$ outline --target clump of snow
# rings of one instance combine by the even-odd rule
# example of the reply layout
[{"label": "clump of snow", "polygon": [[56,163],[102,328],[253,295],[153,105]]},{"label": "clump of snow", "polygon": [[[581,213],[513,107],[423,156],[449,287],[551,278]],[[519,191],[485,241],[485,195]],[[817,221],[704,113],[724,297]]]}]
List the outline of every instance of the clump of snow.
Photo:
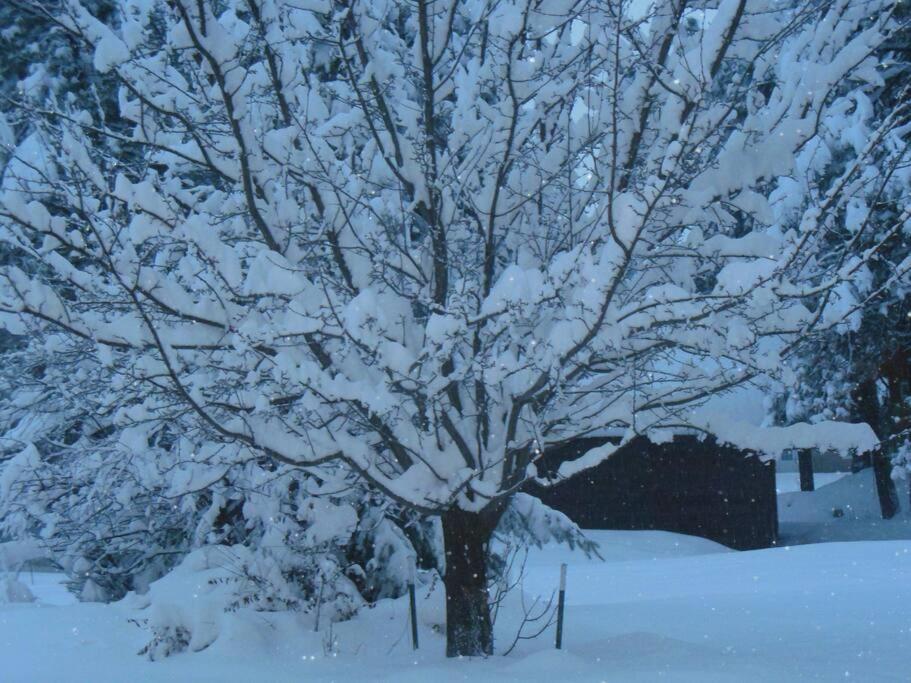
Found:
[{"label": "clump of snow", "polygon": [[753,386],[741,386],[734,390],[716,396],[692,411],[689,424],[704,429],[722,441],[743,449],[754,450],[768,456],[777,457],[787,450],[798,448],[818,448],[825,451],[836,451],[846,456],[852,452],[865,452],[877,447],[879,440],[868,424],[830,421],[811,423],[802,422],[786,426],[774,426],[766,423],[765,395],[760,388]]},{"label": "clump of snow", "polygon": [[47,554],[38,542],[31,540],[17,540],[0,543],[0,570],[11,571],[17,571],[23,568],[28,563],[47,558]]},{"label": "clump of snow", "polygon": [[151,585],[147,595],[139,596],[133,594],[124,599],[128,604],[138,605],[141,609],[139,619],[151,635],[151,639],[139,652],[152,660],[158,660],[186,650],[198,652],[212,644],[221,632],[226,611],[235,598],[232,569],[236,569],[234,563],[240,564],[241,554],[250,552],[243,548],[207,547],[192,553],[172,571]]},{"label": "clump of snow", "polygon": [[110,598],[109,594],[93,580],[87,579],[83,585],[82,589],[79,594],[79,599],[84,602],[95,602],[102,603],[107,602]]},{"label": "clump of snow", "polygon": [[5,603],[29,603],[35,601],[35,597],[30,589],[22,582],[14,576],[9,575],[0,580],[0,602]]}]

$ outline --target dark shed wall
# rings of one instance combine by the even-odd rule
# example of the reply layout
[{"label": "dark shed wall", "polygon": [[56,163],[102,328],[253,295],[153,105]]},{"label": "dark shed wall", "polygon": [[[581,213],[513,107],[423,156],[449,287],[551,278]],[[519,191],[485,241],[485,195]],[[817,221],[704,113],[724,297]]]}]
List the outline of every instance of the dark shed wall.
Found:
[{"label": "dark shed wall", "polygon": [[[607,529],[658,529],[706,537],[737,549],[761,548],[773,545],[777,538],[777,506],[774,462],[764,463],[755,455],[691,436],[680,436],[670,443],[654,444],[642,438],[633,441],[598,466],[551,488],[533,487],[531,491],[550,506],[565,513],[584,528]],[[555,472],[560,462],[576,458],[590,448],[605,443],[606,439],[585,439],[546,455],[542,468],[548,474]]]}]

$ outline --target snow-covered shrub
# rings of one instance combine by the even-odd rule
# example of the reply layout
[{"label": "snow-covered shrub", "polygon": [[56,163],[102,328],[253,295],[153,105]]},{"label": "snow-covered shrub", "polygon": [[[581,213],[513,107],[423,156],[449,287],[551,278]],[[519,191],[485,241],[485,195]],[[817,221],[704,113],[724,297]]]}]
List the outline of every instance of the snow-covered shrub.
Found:
[{"label": "snow-covered shrub", "polygon": [[394,517],[360,504],[361,488],[346,486],[343,496],[325,495],[309,477],[293,470],[275,471],[254,461],[217,468],[200,463],[192,474],[183,469],[179,442],[166,449],[149,446],[154,455],[142,466],[113,444],[94,451],[70,448],[45,459],[33,445],[12,457],[0,473],[8,494],[0,497],[0,509],[4,514],[0,525],[9,536],[35,535],[47,552],[70,576],[72,589],[86,600],[115,600],[129,591],[143,591],[194,549],[210,546],[251,548],[255,556],[238,568],[232,579],[237,605],[267,610],[313,608],[319,592],[335,618],[352,614],[364,600],[398,596],[405,590],[400,559],[416,552]]},{"label": "snow-covered shrub", "polygon": [[[175,420],[149,428],[136,412],[104,410],[103,391],[75,393],[83,382],[78,373],[104,373],[103,365],[90,359],[75,367],[42,352],[43,338],[37,334],[30,348],[32,365],[41,369],[27,376],[3,374],[6,390],[0,402],[3,432],[0,446],[6,458],[0,465],[0,533],[9,538],[28,539],[29,552],[51,558],[70,576],[70,588],[85,601],[116,600],[130,591],[143,592],[195,549],[213,546],[251,550],[225,580],[232,596],[226,607],[264,610],[315,609],[318,601],[326,619],[346,618],[365,602],[404,593],[406,558],[420,554],[428,567],[438,566],[438,527],[395,505],[357,480],[344,468],[325,469],[319,479],[300,470],[206,442],[206,433],[195,432],[175,414]],[[151,649],[159,654],[170,648],[163,643],[182,641],[179,629]],[[98,376],[101,388],[109,378]]]},{"label": "snow-covered shrub", "polygon": [[150,632],[150,640],[139,652],[153,661],[188,650],[199,651],[209,646],[219,635],[227,612],[232,610],[237,596],[232,581],[238,578],[236,572],[254,561],[250,551],[242,547],[208,547],[193,552],[164,577],[152,583],[145,595],[130,595],[126,603],[138,609],[138,615],[133,621]]},{"label": "snow-covered shrub", "polygon": [[[150,585],[146,593],[128,595],[127,602],[141,611],[134,622],[149,630],[150,640],[140,653],[152,659],[160,659],[186,650],[197,651],[209,646],[232,622],[228,614],[242,614],[252,611],[304,611],[325,623],[347,619],[367,602],[364,598],[398,597],[404,592],[406,575],[396,563],[396,558],[414,555],[414,548],[392,519],[358,519],[323,505],[311,502],[303,516],[314,512],[322,521],[290,534],[273,530],[287,528],[283,520],[273,517],[270,522],[270,530],[248,545],[207,545],[191,552],[171,571]],[[364,562],[366,569],[348,560],[345,553],[359,545],[372,550]],[[377,583],[365,583],[366,576]],[[360,528],[356,530],[347,523],[354,523]]]},{"label": "snow-covered shrub", "polygon": [[412,557],[419,568],[439,571],[443,568],[442,556],[443,548],[438,519],[426,518],[382,500],[382,496],[377,495],[366,501],[362,508],[357,528],[349,547],[349,557],[357,563],[352,568],[352,578],[366,599],[372,601],[383,598],[401,596],[406,591]]}]

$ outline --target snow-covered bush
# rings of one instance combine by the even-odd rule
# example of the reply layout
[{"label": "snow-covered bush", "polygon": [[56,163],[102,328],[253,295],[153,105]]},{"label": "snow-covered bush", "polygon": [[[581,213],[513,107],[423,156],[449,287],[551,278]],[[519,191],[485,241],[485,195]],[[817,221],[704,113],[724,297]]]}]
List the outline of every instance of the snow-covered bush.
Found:
[{"label": "snow-covered bush", "polygon": [[[0,468],[0,534],[9,538],[38,539],[42,553],[69,574],[71,588],[85,600],[116,600],[129,591],[143,591],[193,550],[209,545],[242,545],[255,550],[263,562],[273,562],[284,579],[265,582],[261,573],[251,569],[237,587],[238,602],[269,610],[280,606],[311,609],[319,589],[338,597],[338,614],[350,614],[362,601],[402,594],[405,576],[394,559],[416,554],[411,543],[433,547],[433,525],[401,510],[377,492],[370,492],[344,468],[337,468],[340,477],[316,479],[303,472],[259,458],[240,462],[220,459],[219,448],[206,443],[206,433],[193,434],[186,423],[170,422],[151,432],[118,425],[115,409],[98,410],[110,376],[86,381],[59,346],[57,360],[31,345],[31,362],[10,363],[2,372],[5,390],[0,402],[3,427],[0,449],[6,459]],[[99,388],[93,396],[86,387]]]},{"label": "snow-covered bush", "polygon": [[115,445],[90,450],[92,445],[80,444],[46,458],[31,445],[11,458],[2,470],[1,528],[7,536],[39,538],[43,551],[68,573],[72,589],[85,600],[116,600],[129,591],[143,591],[195,549],[213,546],[251,549],[255,560],[237,568],[235,579],[236,604],[265,610],[313,608],[321,591],[334,617],[352,614],[363,601],[401,595],[406,574],[399,562],[416,552],[394,516],[397,510],[387,504],[385,510],[361,504],[362,489],[342,481],[343,495],[324,495],[312,479],[292,471],[279,472],[256,463],[219,467],[194,462],[192,475],[181,457],[183,442],[179,440],[167,449],[149,445],[144,467]]},{"label": "snow-covered bush", "polygon": [[[133,622],[149,632],[150,640],[139,652],[154,661],[188,650],[197,652],[207,647],[218,638],[230,612],[239,609],[236,583],[247,580],[263,582],[280,580],[280,574],[275,567],[264,567],[260,558],[241,546],[225,547],[213,546],[194,551],[166,576],[151,584],[149,591],[142,595],[130,595],[126,600],[129,605],[137,609],[139,615]],[[253,606],[245,603],[243,607]]]}]

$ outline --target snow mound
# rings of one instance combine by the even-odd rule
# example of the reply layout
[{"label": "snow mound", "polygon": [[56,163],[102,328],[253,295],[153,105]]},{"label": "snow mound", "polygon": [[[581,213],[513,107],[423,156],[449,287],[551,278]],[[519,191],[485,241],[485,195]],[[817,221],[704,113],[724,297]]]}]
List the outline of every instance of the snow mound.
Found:
[{"label": "snow mound", "polygon": [[[185,651],[199,652],[208,648],[218,639],[224,636],[230,641],[237,640],[239,631],[245,630],[246,614],[234,614],[244,612],[255,613],[255,607],[265,608],[260,601],[246,590],[251,582],[261,586],[278,584],[282,581],[277,567],[253,555],[249,549],[241,546],[207,546],[191,553],[173,570],[150,586],[147,594],[131,593],[121,601],[123,606],[137,612],[133,622],[149,632],[151,640],[138,652],[151,660],[157,661]],[[290,605],[282,604],[287,611]]]},{"label": "snow mound", "polygon": [[586,535],[599,544],[599,550],[606,561],[630,561],[668,559],[690,557],[708,554],[737,552],[715,541],[700,537],[664,531],[640,531],[586,530]]}]

